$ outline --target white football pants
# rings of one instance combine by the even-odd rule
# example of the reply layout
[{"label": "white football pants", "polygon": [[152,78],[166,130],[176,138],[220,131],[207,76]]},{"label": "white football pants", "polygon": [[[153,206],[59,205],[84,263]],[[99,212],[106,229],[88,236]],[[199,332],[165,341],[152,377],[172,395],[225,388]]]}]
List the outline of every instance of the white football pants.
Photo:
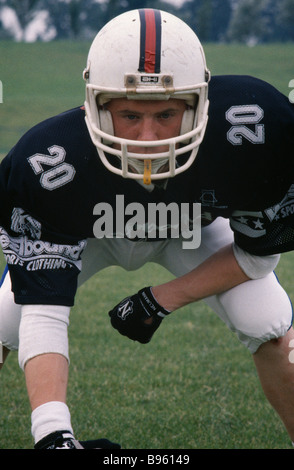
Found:
[{"label": "white football pants", "polygon": [[[233,241],[233,234],[226,219],[219,218],[210,225],[202,229],[201,236],[201,246],[196,250],[182,249],[182,239],[174,239],[155,242],[133,242],[126,239],[90,239],[82,256],[82,270],[79,277],[79,286],[93,275],[104,268],[115,265],[120,266],[128,271],[138,269],[148,262],[154,262],[160,264],[177,277],[190,271],[218,250]],[[248,281],[219,295],[210,297],[204,300],[238,337],[251,353],[255,352],[261,344],[271,339],[284,336],[292,324],[292,306],[287,294],[279,283],[274,272],[261,279]],[[19,340],[19,328],[21,312],[21,306],[14,303],[9,274],[6,274],[0,289],[0,342],[9,349],[17,351]],[[157,285],[156,278],[152,284]]]}]

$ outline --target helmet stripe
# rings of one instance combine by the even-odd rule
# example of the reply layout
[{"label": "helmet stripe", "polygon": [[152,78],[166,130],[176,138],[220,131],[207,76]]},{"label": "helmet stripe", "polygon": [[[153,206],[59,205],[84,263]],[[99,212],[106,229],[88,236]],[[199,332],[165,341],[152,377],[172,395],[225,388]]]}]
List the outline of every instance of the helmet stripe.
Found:
[{"label": "helmet stripe", "polygon": [[149,73],[160,73],[161,51],[161,14],[159,10],[149,9],[139,9],[139,14],[141,23],[140,46],[140,52],[139,71]]}]

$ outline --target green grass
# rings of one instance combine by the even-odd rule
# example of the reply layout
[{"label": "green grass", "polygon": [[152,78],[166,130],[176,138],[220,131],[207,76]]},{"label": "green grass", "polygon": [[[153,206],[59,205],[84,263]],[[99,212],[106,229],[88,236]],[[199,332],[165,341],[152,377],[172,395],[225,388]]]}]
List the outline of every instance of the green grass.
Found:
[{"label": "green grass", "polygon": [[[85,67],[89,44],[85,42],[60,41],[51,43],[43,43],[21,44],[4,41],[0,41],[0,79],[3,85],[3,102],[0,106],[0,157],[5,155],[25,131],[38,122],[57,113],[81,104],[84,100],[84,82],[82,78],[82,72]],[[289,91],[289,81],[294,78],[294,60],[293,44],[281,44],[261,45],[251,48],[241,45],[221,45],[209,44],[205,45],[208,66],[213,74],[250,74],[269,81],[281,91],[288,95]]]},{"label": "green grass", "polygon": [[215,45],[207,44],[205,47],[208,65],[214,74],[245,74],[255,76],[269,82],[282,92],[288,96],[289,92],[289,81],[294,78],[294,43],[282,44],[258,45],[254,47],[250,47],[242,45],[225,45],[219,44]]},{"label": "green grass", "polygon": [[[121,268],[109,268],[95,276],[79,290],[72,313],[69,331],[71,364],[68,400],[76,433],[80,439],[107,437],[122,444],[123,448],[170,449],[232,449],[291,448],[288,436],[279,420],[263,395],[251,356],[216,316],[202,302],[188,307],[167,318],[150,343],[144,346],[132,342],[118,334],[110,325],[107,312],[120,299],[146,285],[166,281],[171,276],[164,270],[152,263],[137,271],[126,273]],[[0,106],[0,154],[4,155],[25,130],[42,119],[82,103],[84,98],[84,87],[81,75],[86,62],[88,44],[75,42],[18,44],[1,41],[0,46],[0,78],[3,84],[4,102]],[[245,73],[266,79],[287,94],[289,80],[294,77],[293,45],[258,46],[254,48],[207,44],[206,49],[208,64],[214,74],[233,73]],[[10,355],[0,376],[0,448],[31,448],[30,413],[23,376],[15,353]],[[294,254],[284,255],[277,271],[281,282],[294,300],[293,273]]]},{"label": "green grass", "polygon": [[63,42],[22,44],[0,41],[0,79],[3,85],[3,102],[0,106],[0,156],[6,154],[24,132],[37,123],[46,118],[70,108],[81,105],[84,100],[84,82],[82,78],[82,72],[86,65],[88,43]]},{"label": "green grass", "polygon": [[[170,277],[164,270],[150,263],[138,271],[125,274],[121,268],[110,268],[98,274],[79,290],[69,329],[71,362],[68,401],[72,414],[73,425],[79,438],[86,439],[104,436],[121,443],[124,448],[163,449],[275,449],[290,448],[288,436],[262,393],[251,356],[213,313],[202,303],[187,307],[167,319],[147,346],[134,343],[119,335],[110,325],[107,312],[117,301],[146,284],[165,280]],[[17,356],[14,352],[9,357],[1,374],[0,416],[0,448],[30,448],[32,444],[30,433],[30,416],[23,376],[17,364]],[[280,271],[286,270],[285,275],[289,280],[287,260],[282,259]]]}]

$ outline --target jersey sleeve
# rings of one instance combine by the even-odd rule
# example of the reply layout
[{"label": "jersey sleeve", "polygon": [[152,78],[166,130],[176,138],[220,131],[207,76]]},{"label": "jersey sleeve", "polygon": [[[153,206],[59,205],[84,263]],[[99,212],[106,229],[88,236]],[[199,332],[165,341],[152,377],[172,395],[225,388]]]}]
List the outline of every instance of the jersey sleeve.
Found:
[{"label": "jersey sleeve", "polygon": [[65,240],[65,236],[54,232],[54,241],[49,235],[49,230],[45,228],[45,238],[43,234],[43,224],[20,207],[14,207],[11,212],[9,224],[3,224],[0,228],[0,241],[3,253],[9,269],[16,304],[43,304],[73,306],[77,287],[77,279],[81,269],[81,255],[86,245],[86,239],[74,242]]},{"label": "jersey sleeve", "polygon": [[[294,106],[288,98],[271,85],[259,79],[247,76],[219,76],[212,80],[210,92],[210,123],[205,138],[200,162],[206,177],[205,183],[201,183],[204,208],[210,209],[230,219],[231,228],[234,232],[235,241],[238,246],[252,255],[266,256],[294,250],[294,162],[293,158],[294,134]],[[206,168],[208,159],[211,167]]]},{"label": "jersey sleeve", "polygon": [[17,228],[20,233],[13,235],[2,227],[0,230],[0,240],[4,256],[8,265],[12,283],[12,288],[15,298],[16,304],[43,304],[73,306],[77,287],[77,281],[78,275],[81,269],[81,255],[86,245],[86,240],[82,240],[76,244],[53,243],[37,237],[37,230],[41,224],[20,208],[16,208],[13,217],[21,218],[21,221]]},{"label": "jersey sleeve", "polygon": [[71,121],[79,124],[82,116],[70,113],[69,117],[59,117],[40,124],[26,133],[1,163],[0,170],[0,241],[10,274],[16,304],[43,304],[73,306],[77,287],[77,279],[81,269],[81,255],[86,245],[87,236],[78,228],[84,225],[75,206],[74,197],[81,199],[78,189],[75,185],[76,168],[73,158],[75,144],[71,145],[61,136],[69,134],[64,130],[65,126],[71,127]]},{"label": "jersey sleeve", "polygon": [[263,210],[258,211],[240,210],[234,210],[230,218],[230,224],[234,234],[236,244],[246,251],[254,255],[264,256],[286,252],[294,250],[294,183],[281,201]]}]

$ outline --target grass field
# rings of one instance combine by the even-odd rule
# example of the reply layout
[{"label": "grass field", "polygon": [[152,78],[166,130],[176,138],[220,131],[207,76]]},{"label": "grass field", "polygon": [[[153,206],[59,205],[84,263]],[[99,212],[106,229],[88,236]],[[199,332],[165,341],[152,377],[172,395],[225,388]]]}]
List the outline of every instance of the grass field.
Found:
[{"label": "grass field", "polygon": [[[120,268],[111,268],[97,275],[79,290],[72,313],[69,332],[71,363],[68,399],[74,428],[79,439],[105,437],[121,443],[124,448],[161,449],[282,449],[291,447],[286,432],[262,393],[251,356],[211,311],[202,303],[187,307],[169,317],[158,331],[149,345],[142,346],[125,339],[110,327],[107,312],[120,299],[146,285],[163,282],[171,277],[167,272],[151,263],[138,271],[126,273]],[[0,46],[0,79],[3,85],[3,102],[0,106],[0,155],[4,156],[9,149],[28,128],[42,119],[82,103],[84,98],[84,85],[81,77],[89,44],[76,42],[18,44],[1,41]],[[289,81],[294,78],[293,44],[246,47],[208,44],[205,48],[208,64],[213,74],[251,74],[267,80],[287,95]],[[0,376],[0,449],[31,449],[30,414],[23,375],[18,366],[16,354],[11,354]],[[294,253],[283,255],[277,273],[290,296],[294,300],[293,274],[294,270]]]}]

